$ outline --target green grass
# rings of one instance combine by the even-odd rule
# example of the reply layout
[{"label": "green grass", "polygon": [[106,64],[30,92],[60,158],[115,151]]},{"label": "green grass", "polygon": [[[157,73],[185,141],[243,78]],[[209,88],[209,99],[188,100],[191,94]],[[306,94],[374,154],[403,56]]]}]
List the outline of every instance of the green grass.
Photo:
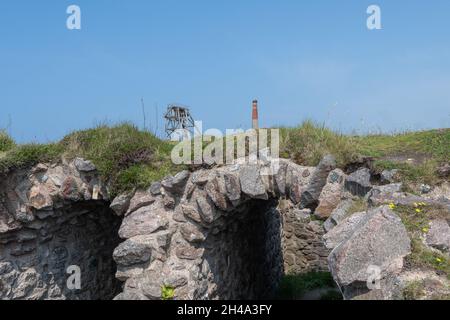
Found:
[{"label": "green grass", "polygon": [[[172,165],[170,154],[174,144],[157,138],[149,132],[140,130],[130,123],[123,123],[114,126],[101,125],[91,129],[78,131],[70,134],[57,143],[16,145],[8,135],[0,130],[0,173],[13,169],[25,167],[41,162],[59,161],[62,156],[69,159],[79,156],[93,161],[103,178],[109,183],[114,194],[137,187],[145,188],[155,180],[159,180],[168,174],[181,170],[184,167]],[[399,168],[402,181],[408,185],[412,183],[422,183],[435,184],[441,182],[442,178],[437,177],[435,170],[438,164],[450,161],[450,129],[437,130],[389,135],[350,136],[337,133],[308,120],[296,128],[280,128],[280,155],[302,165],[315,166],[325,154],[331,153],[336,157],[339,167],[343,168],[361,156],[376,157],[375,166],[378,171],[387,168]],[[393,162],[389,157],[395,155],[408,155],[410,154],[426,155],[426,160],[417,165]],[[207,143],[203,142],[201,147],[205,149]]]},{"label": "green grass", "polygon": [[169,173],[173,173],[182,168],[172,165],[170,158],[172,144],[159,139],[149,132],[140,130],[130,123],[124,123],[112,126],[101,125],[91,129],[73,132],[65,137],[59,142],[47,144],[34,144],[20,145],[13,147],[0,158],[0,172],[6,172],[11,169],[27,167],[42,162],[58,161],[63,157],[69,160],[77,157],[81,157],[91,160],[96,166],[104,180],[110,184],[113,195],[137,187],[145,188],[154,181],[162,178]]},{"label": "green grass", "polygon": [[369,135],[356,138],[359,145],[358,148],[360,152],[366,155],[376,157],[391,156],[397,154],[404,154],[415,153],[427,155],[433,158],[443,160],[449,160],[450,152],[450,129],[443,129],[437,130],[411,132],[389,135]]},{"label": "green grass", "polygon": [[[278,290],[277,298],[284,300],[292,300],[298,299],[304,294],[308,291],[319,288],[331,288],[335,287],[335,283],[332,276],[330,272],[308,272],[310,273],[291,275],[286,275],[283,277]],[[336,298],[336,295],[328,292],[325,298]]]},{"label": "green grass", "polygon": [[139,187],[143,188],[149,186],[153,181],[161,179],[166,175],[180,169],[179,167],[173,166],[169,156],[172,148],[172,144],[159,139],[149,132],[140,130],[132,124],[125,123],[112,127],[103,125],[96,128],[75,132],[67,136],[60,142],[64,147],[65,152],[64,155],[69,158],[80,156],[93,161],[100,173],[110,184],[114,193],[125,191],[135,187]]},{"label": "green grass", "polygon": [[396,206],[394,209],[399,215],[409,234],[411,241],[411,249],[412,253],[406,257],[406,264],[412,267],[433,270],[446,275],[450,281],[450,261],[449,257],[439,252],[431,249],[424,245],[422,239],[429,230],[429,221],[440,218],[446,219],[450,219],[450,213],[447,208],[432,206],[420,206],[416,207],[412,206]]},{"label": "green grass", "polygon": [[31,165],[35,164],[39,162],[43,162],[54,161],[62,154],[63,150],[62,146],[58,144],[26,144],[17,146],[6,152],[0,159],[0,172],[6,172],[12,169],[25,167]]},{"label": "green grass", "polygon": [[13,139],[4,131],[0,130],[0,153],[3,152],[5,152],[11,149],[15,146],[15,143]]},{"label": "green grass", "polygon": [[280,128],[280,156],[292,159],[299,164],[311,166],[316,166],[323,156],[329,153],[333,154],[336,158],[339,166],[343,166],[348,163],[357,159],[358,153],[354,143],[354,138],[338,133],[310,121],[305,121],[302,125],[292,128]]},{"label": "green grass", "polygon": [[[436,169],[441,163],[450,162],[450,129],[446,129],[404,133],[391,135],[385,134],[358,136],[343,135],[311,121],[306,121],[298,127],[281,128],[280,147],[280,156],[287,158],[292,158],[297,164],[315,166],[325,154],[329,153],[335,155],[339,168],[344,168],[349,163],[356,160],[361,156],[374,157],[374,168],[380,172],[385,169],[391,169],[396,168],[400,170],[400,178],[407,186],[413,183],[437,184],[445,180],[437,176]],[[401,160],[410,158],[419,159],[417,163],[406,163]]]},{"label": "green grass", "polygon": [[175,290],[174,288],[170,286],[165,286],[165,285],[161,287],[161,299],[164,300],[173,300],[175,295]]}]

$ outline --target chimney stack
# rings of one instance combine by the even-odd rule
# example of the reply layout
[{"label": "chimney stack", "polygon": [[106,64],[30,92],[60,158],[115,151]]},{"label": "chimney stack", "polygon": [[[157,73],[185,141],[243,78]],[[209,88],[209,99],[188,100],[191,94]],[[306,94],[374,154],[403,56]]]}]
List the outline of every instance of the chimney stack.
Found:
[{"label": "chimney stack", "polygon": [[257,100],[253,100],[252,113],[252,128],[256,130],[257,129],[259,129],[258,122],[258,102]]}]

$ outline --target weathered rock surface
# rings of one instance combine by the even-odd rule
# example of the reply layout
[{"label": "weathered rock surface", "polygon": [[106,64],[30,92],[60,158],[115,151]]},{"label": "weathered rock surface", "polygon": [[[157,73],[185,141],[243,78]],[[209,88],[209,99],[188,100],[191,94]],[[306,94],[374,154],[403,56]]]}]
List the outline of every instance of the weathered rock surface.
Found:
[{"label": "weathered rock surface", "polygon": [[239,176],[241,187],[242,192],[248,196],[256,199],[260,199],[267,200],[268,196],[264,185],[260,175],[260,171],[258,167],[254,166],[245,166],[239,171]]},{"label": "weathered rock surface", "polygon": [[330,216],[333,211],[337,207],[340,202],[343,195],[344,188],[345,174],[340,169],[336,169],[331,171],[327,179],[327,183],[323,188],[318,200],[319,205],[317,207],[314,214],[318,219],[325,220]]},{"label": "weathered rock surface", "polygon": [[152,206],[143,207],[132,213],[123,219],[123,221],[119,231],[119,236],[124,239],[127,239],[135,236],[142,235],[151,234],[157,231],[161,230],[166,229],[169,223],[168,217],[161,212],[161,206],[156,205],[150,205]]},{"label": "weathered rock surface", "polygon": [[[161,183],[164,190],[160,196],[151,192],[151,200],[135,201],[144,205],[133,212],[133,198],[119,232],[120,236],[127,240],[116,249],[114,257],[118,265],[117,278],[126,281],[124,290],[116,299],[142,298],[151,299],[160,298],[162,283],[170,283],[175,287],[175,297],[182,299],[192,299],[268,297],[273,293],[284,269],[288,272],[327,271],[327,257],[329,253],[321,240],[324,230],[320,222],[311,220],[311,209],[301,210],[295,207],[305,190],[313,185],[312,180],[316,168],[304,167],[282,160],[281,169],[272,176],[264,174],[265,168],[263,164],[236,165],[196,171],[187,179],[187,174],[176,175],[183,183],[174,188],[174,178],[166,178]],[[161,232],[169,232],[171,239],[163,249],[159,248],[159,255],[155,255],[155,249],[141,239]],[[334,165],[330,159],[322,161],[322,169],[315,175],[320,177],[322,187],[316,184],[313,189],[318,199],[328,176]],[[342,184],[341,172],[336,171],[337,175],[330,175],[330,183]],[[288,200],[281,200],[279,208],[274,198],[289,194]],[[174,204],[169,207],[165,204],[167,194],[171,195]],[[138,190],[139,198],[147,199],[148,195]],[[153,270],[158,277],[148,276],[148,270]]]},{"label": "weathered rock surface", "polygon": [[[346,299],[393,299],[401,288],[403,258],[410,253],[410,243],[405,228],[398,217],[387,206],[371,208],[368,212],[349,213],[357,195],[364,196],[371,206],[393,202],[397,204],[418,202],[437,203],[436,199],[426,199],[401,192],[401,184],[371,186],[369,169],[358,170],[348,177],[336,167],[333,157],[325,157],[317,168],[300,166],[287,160],[280,160],[279,171],[267,175],[269,163],[241,164],[199,170],[192,173],[184,171],[155,183],[147,190],[139,190],[117,196],[110,204],[107,190],[90,161],[79,159],[63,165],[40,165],[9,176],[0,183],[0,298],[15,299],[89,299],[110,298],[115,295],[117,300],[137,299],[141,300],[160,299],[162,285],[174,288],[174,299],[244,299],[272,297],[283,273],[296,273],[331,270]],[[429,246],[443,251],[448,250],[448,220],[433,220],[425,240]],[[81,291],[70,291],[64,286],[67,265],[80,265],[83,274]],[[368,290],[367,283],[374,268],[380,271],[381,289]],[[113,276],[125,283],[119,287]],[[118,235],[124,240],[121,244]]]},{"label": "weathered rock surface", "polygon": [[372,188],[370,180],[371,176],[369,168],[362,168],[351,174],[347,178],[345,182],[345,188],[354,195],[364,197]]},{"label": "weathered rock surface", "polygon": [[[115,267],[112,258],[112,252],[119,243],[117,234],[120,221],[108,207],[109,196],[106,187],[101,180],[93,164],[89,161],[79,158],[70,162],[61,164],[40,164],[28,169],[16,170],[0,178],[0,299],[108,299],[113,297],[119,288],[119,283],[114,276]],[[71,290],[66,283],[69,276],[68,270],[70,266],[78,266],[81,272],[82,290]],[[119,204],[120,199],[113,205],[120,213],[124,207]]]},{"label": "weathered rock surface", "polygon": [[350,237],[355,230],[358,225],[362,220],[367,213],[365,212],[358,212],[351,215],[343,220],[339,222],[339,224],[324,235],[323,238],[325,242],[325,246],[329,249],[334,249],[345,240]]},{"label": "weathered rock surface", "polygon": [[333,211],[328,219],[324,222],[324,227],[327,232],[329,231],[348,216],[348,212],[350,208],[351,208],[353,204],[353,200],[351,199],[346,199],[342,201],[341,201]]},{"label": "weathered rock surface", "polygon": [[140,190],[138,190],[130,200],[128,204],[128,208],[126,212],[126,216],[127,215],[141,208],[149,205],[156,201],[155,200],[154,196],[148,191]]},{"label": "weathered rock surface", "polygon": [[323,158],[314,171],[310,180],[309,184],[304,191],[301,196],[301,205],[303,208],[307,208],[316,206],[323,188],[326,184],[329,173],[336,168],[336,160],[332,155],[328,155]]},{"label": "weathered rock surface", "polygon": [[394,169],[390,170],[383,170],[381,173],[380,177],[381,183],[387,184],[391,184],[396,182],[397,179],[398,181],[398,171],[397,169]]},{"label": "weathered rock surface", "polygon": [[390,185],[375,187],[372,191],[367,194],[367,198],[368,202],[371,206],[377,206],[392,203],[396,205],[400,205],[411,206],[415,203],[425,203],[426,205],[430,205],[443,206],[450,209],[450,199],[446,198],[435,199],[416,195],[405,192],[401,192],[401,184],[390,184]]},{"label": "weathered rock surface", "polygon": [[[371,273],[371,268],[376,268],[379,272],[382,279],[387,279],[401,272],[403,265],[403,258],[410,253],[410,241],[405,228],[398,216],[386,206],[371,209],[354,224],[353,232],[351,227],[345,230],[347,234],[342,242],[335,247],[328,258],[329,265],[335,279],[340,287],[344,288],[344,294],[346,298],[351,298],[360,284],[367,282]],[[339,225],[330,232],[337,233]]]},{"label": "weathered rock surface", "polygon": [[182,193],[187,181],[188,180],[190,175],[189,171],[185,170],[178,173],[173,177],[171,176],[164,179],[161,183],[162,187],[169,192],[178,194]]},{"label": "weathered rock surface", "polygon": [[83,172],[91,172],[96,170],[96,168],[94,164],[91,161],[80,158],[75,158],[74,163],[74,164],[78,171]]},{"label": "weathered rock surface", "polygon": [[111,202],[110,208],[114,211],[117,216],[122,216],[127,210],[130,204],[130,199],[132,195],[131,195],[127,193],[120,195],[113,199],[112,204]]},{"label": "weathered rock surface", "polygon": [[439,219],[430,221],[430,227],[428,232],[426,236],[426,243],[430,246],[444,252],[449,252],[450,248],[450,227],[448,221],[444,219]]}]

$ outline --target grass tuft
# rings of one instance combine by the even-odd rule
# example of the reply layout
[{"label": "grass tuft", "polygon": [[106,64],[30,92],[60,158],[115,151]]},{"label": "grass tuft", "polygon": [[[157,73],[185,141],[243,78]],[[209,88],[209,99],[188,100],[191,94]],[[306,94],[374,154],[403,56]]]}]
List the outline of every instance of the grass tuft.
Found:
[{"label": "grass tuft", "polygon": [[354,138],[340,134],[311,121],[305,121],[302,125],[292,128],[280,128],[280,156],[292,159],[299,164],[311,166],[316,166],[325,154],[333,154],[336,158],[338,165],[342,167],[346,164],[357,159],[358,154],[354,146]]},{"label": "grass tuft", "polygon": [[429,249],[423,242],[423,239],[429,230],[429,224],[431,220],[441,218],[448,219],[450,218],[450,214],[447,209],[441,207],[421,205],[419,207],[409,206],[395,206],[394,210],[398,213],[402,221],[406,228],[411,239],[411,254],[406,257],[406,264],[411,267],[426,269],[430,269],[446,275],[450,281],[450,258],[436,250]]},{"label": "grass tuft", "polygon": [[450,129],[444,129],[414,132],[407,132],[393,135],[385,134],[358,136],[345,135],[331,130],[317,123],[310,121],[306,121],[298,127],[280,128],[280,155],[285,158],[291,158],[297,163],[302,165],[315,166],[325,154],[331,153],[337,158],[338,167],[343,168],[348,164],[357,160],[360,156],[373,157],[375,170],[380,171],[387,169],[399,169],[400,180],[405,183],[407,187],[413,184],[422,183],[433,185],[445,182],[444,178],[437,176],[436,169],[440,164],[450,162]]},{"label": "grass tuft", "polygon": [[[69,159],[79,156],[93,161],[105,181],[109,182],[113,195],[137,187],[144,188],[167,175],[183,169],[183,167],[173,165],[169,157],[174,144],[160,139],[148,132],[140,130],[131,123],[122,123],[114,126],[102,125],[90,129],[73,132],[57,143],[16,145],[6,133],[0,130],[0,173],[14,169],[33,165],[40,162],[58,161],[62,156]],[[380,171],[384,169],[398,168],[406,189],[413,189],[412,184],[416,183],[438,184],[444,180],[436,175],[436,169],[439,164],[450,161],[450,129],[436,130],[389,135],[350,136],[338,133],[311,121],[306,121],[299,126],[291,128],[280,128],[280,155],[302,165],[315,166],[325,154],[332,154],[336,157],[338,165],[342,169],[362,156],[375,157],[375,168]],[[396,160],[410,157],[420,158],[419,163],[406,163]],[[208,143],[202,142],[204,150]]]},{"label": "grass tuft", "polygon": [[69,160],[77,157],[81,157],[91,160],[96,166],[104,180],[108,182],[113,195],[138,187],[144,188],[149,186],[153,181],[158,180],[168,174],[173,173],[181,168],[173,165],[170,159],[172,144],[159,139],[149,132],[140,130],[135,126],[129,123],[123,123],[113,126],[101,125],[91,129],[73,132],[65,137],[58,143],[44,144],[33,144],[21,145],[13,147],[0,158],[0,173],[15,169],[34,165],[40,162],[54,162],[59,160],[63,157]]},{"label": "grass tuft", "polygon": [[15,146],[15,143],[13,139],[4,131],[0,130],[0,152],[5,152],[11,149]]},{"label": "grass tuft", "polygon": [[62,146],[58,144],[25,144],[13,148],[4,154],[4,156],[0,158],[0,173],[8,172],[13,169],[21,168],[41,162],[47,162],[56,160],[63,150]]}]

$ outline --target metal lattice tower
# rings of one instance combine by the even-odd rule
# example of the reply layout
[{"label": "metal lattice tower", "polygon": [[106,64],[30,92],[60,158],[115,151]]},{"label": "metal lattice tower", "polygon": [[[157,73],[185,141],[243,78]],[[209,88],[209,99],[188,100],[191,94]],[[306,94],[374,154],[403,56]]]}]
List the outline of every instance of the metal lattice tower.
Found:
[{"label": "metal lattice tower", "polygon": [[169,139],[175,131],[180,129],[189,130],[194,129],[195,125],[193,117],[192,117],[188,108],[183,106],[171,104],[167,108],[167,110],[164,116],[166,120],[165,127],[165,131]]}]

